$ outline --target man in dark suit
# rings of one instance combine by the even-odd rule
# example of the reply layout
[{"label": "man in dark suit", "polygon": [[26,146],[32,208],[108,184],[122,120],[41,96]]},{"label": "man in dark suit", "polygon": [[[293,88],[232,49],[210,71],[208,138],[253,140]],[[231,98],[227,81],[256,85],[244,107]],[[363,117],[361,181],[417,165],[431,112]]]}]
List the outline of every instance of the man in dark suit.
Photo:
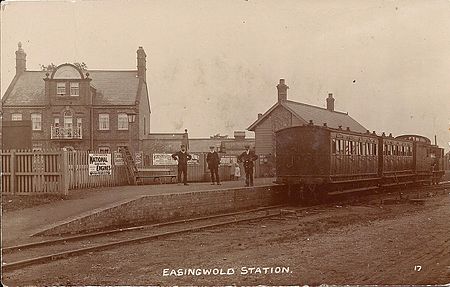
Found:
[{"label": "man in dark suit", "polygon": [[215,146],[210,146],[210,151],[207,155],[206,162],[207,160],[208,167],[211,173],[211,179],[212,183],[210,184],[214,185],[216,180],[218,186],[219,184],[220,186],[220,181],[219,177],[218,168],[220,163],[220,159],[218,154],[215,150]]},{"label": "man in dark suit", "polygon": [[250,150],[250,146],[249,145],[245,145],[245,149],[247,150],[237,157],[239,162],[243,162],[245,174],[246,176],[246,186],[253,186],[253,170],[254,164],[253,162],[258,159],[258,157],[255,153],[255,152]]},{"label": "man in dark suit", "polygon": [[181,146],[181,150],[171,155],[173,159],[178,161],[178,183],[181,183],[181,177],[183,173],[183,181],[184,185],[188,185],[187,182],[187,161],[193,159],[191,155],[187,153],[186,148],[186,147],[183,143]]}]

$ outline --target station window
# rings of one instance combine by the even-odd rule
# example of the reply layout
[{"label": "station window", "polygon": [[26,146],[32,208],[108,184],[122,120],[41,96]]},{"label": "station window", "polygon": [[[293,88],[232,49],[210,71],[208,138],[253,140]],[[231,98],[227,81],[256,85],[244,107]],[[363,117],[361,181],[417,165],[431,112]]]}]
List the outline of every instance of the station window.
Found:
[{"label": "station window", "polygon": [[11,120],[14,121],[21,121],[22,119],[22,114],[20,113],[15,113],[11,114]]},{"label": "station window", "polygon": [[43,130],[42,129],[42,115],[39,113],[32,113],[31,116],[32,126],[32,130],[37,131]]},{"label": "station window", "polygon": [[57,82],[57,95],[65,95],[66,93],[66,83],[64,82]]},{"label": "station window", "polygon": [[106,146],[99,146],[99,153],[106,154],[110,153],[110,147]]},{"label": "station window", "polygon": [[118,130],[128,130],[128,115],[125,113],[119,113],[118,116]]},{"label": "station window", "polygon": [[77,82],[71,82],[70,85],[70,95],[73,96],[79,96],[79,83]]},{"label": "station window", "polygon": [[109,114],[99,114],[99,130],[109,130]]}]

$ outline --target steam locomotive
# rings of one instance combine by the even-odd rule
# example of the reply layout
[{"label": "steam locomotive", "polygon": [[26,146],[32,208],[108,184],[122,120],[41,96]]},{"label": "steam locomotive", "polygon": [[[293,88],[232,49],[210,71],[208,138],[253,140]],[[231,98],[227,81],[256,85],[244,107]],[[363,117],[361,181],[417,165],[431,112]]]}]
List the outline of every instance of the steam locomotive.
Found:
[{"label": "steam locomotive", "polygon": [[290,127],[276,131],[276,170],[277,176],[276,183],[288,185],[291,193],[295,194],[298,199],[314,199],[318,200],[329,195],[403,185],[432,184],[437,184],[444,174],[444,150],[433,144],[428,138],[418,135],[403,135],[395,137],[383,135],[378,135],[373,132],[360,133],[341,128],[337,129],[321,126],[310,125]]}]

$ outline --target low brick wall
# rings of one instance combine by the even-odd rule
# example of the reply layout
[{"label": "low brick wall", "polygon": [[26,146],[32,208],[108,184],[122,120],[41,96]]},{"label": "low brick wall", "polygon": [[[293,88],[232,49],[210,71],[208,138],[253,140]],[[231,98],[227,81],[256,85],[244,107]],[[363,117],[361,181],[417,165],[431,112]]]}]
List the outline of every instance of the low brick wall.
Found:
[{"label": "low brick wall", "polygon": [[105,229],[110,229],[115,227],[134,226],[146,223],[154,223],[184,218],[188,218],[209,215],[267,206],[285,203],[287,197],[283,186],[277,185],[271,185],[267,186],[260,186],[249,188],[239,188],[161,195],[149,196],[145,196],[113,206],[99,210],[95,210],[90,213],[55,225],[34,235],[51,235],[71,233],[79,233]]}]

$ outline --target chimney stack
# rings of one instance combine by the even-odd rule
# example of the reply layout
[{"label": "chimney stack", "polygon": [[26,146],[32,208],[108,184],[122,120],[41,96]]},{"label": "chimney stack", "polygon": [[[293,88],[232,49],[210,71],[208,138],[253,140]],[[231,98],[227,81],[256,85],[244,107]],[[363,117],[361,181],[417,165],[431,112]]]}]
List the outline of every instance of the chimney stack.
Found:
[{"label": "chimney stack", "polygon": [[22,44],[20,41],[18,44],[18,50],[15,52],[16,56],[16,73],[17,75],[25,71],[26,71],[26,54],[22,48]]},{"label": "chimney stack", "polygon": [[139,46],[138,50],[137,51],[137,63],[138,77],[145,81],[146,81],[146,54],[142,46]]},{"label": "chimney stack", "polygon": [[333,95],[334,94],[330,93],[329,92],[328,97],[326,100],[327,104],[327,110],[332,111],[333,113],[334,109],[334,105],[335,99],[334,100]]},{"label": "chimney stack", "polygon": [[237,140],[244,140],[245,138],[245,131],[234,131],[234,138]]},{"label": "chimney stack", "polygon": [[276,86],[278,91],[278,102],[284,101],[287,100],[287,89],[289,88],[285,83],[285,79],[280,79],[279,82],[280,83]]}]

